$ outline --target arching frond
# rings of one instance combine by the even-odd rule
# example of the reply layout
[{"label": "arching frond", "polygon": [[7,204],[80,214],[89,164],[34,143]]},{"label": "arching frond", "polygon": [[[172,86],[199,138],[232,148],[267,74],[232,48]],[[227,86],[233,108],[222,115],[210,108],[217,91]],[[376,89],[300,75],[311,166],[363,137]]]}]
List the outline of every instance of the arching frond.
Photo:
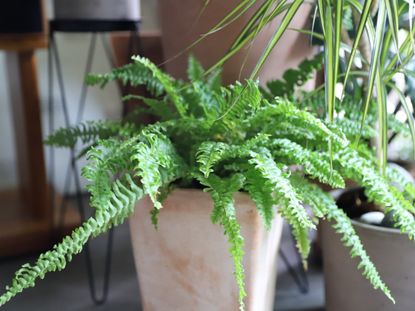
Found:
[{"label": "arching frond", "polygon": [[225,233],[231,246],[229,250],[232,256],[234,262],[235,274],[236,279],[239,289],[239,296],[240,308],[244,309],[244,298],[246,297],[245,286],[245,281],[243,262],[244,250],[244,240],[241,234],[240,226],[237,222],[233,196],[235,192],[239,191],[243,186],[245,178],[242,174],[236,174],[226,179],[222,179],[215,175],[211,175],[208,179],[201,176],[198,178],[201,183],[208,187],[205,191],[209,192],[212,198],[214,205],[211,218],[213,223],[218,223],[222,225]]},{"label": "arching frond", "polygon": [[351,257],[358,257],[360,261],[358,267],[375,289],[379,289],[383,292],[393,301],[390,291],[386,284],[382,281],[380,276],[369,256],[364,249],[363,245],[354,229],[350,220],[343,210],[339,209],[331,196],[323,191],[318,187],[309,183],[305,180],[297,175],[292,175],[291,180],[293,185],[298,191],[302,197],[302,201],[312,207],[314,213],[320,218],[327,218],[327,219],[338,234],[342,236],[342,243],[349,248]]}]

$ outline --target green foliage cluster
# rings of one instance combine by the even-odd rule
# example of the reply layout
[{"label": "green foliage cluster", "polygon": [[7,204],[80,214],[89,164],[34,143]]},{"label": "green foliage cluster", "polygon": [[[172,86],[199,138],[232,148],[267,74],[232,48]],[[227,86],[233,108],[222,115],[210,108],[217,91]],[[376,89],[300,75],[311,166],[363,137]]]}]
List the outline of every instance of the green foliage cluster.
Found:
[{"label": "green foliage cluster", "polygon": [[[293,19],[304,12],[301,8],[309,4],[314,6],[312,24],[312,30],[295,29],[301,33],[311,35],[313,41],[318,40],[323,47],[324,59],[324,98],[326,110],[325,118],[334,123],[339,104],[344,104],[342,96],[337,96],[337,88],[340,83],[347,89],[355,76],[360,77],[364,84],[363,101],[359,108],[360,116],[360,129],[354,142],[359,143],[370,109],[376,110],[378,128],[377,145],[379,162],[383,173],[386,169],[389,125],[387,92],[391,90],[398,94],[401,106],[407,117],[413,145],[415,145],[415,136],[414,117],[411,111],[411,105],[406,98],[405,91],[394,80],[398,74],[413,75],[411,64],[415,54],[413,47],[415,30],[412,20],[414,1],[397,0],[317,0],[313,1],[297,0],[290,1],[280,0],[268,0],[260,1],[242,0],[212,28],[211,34],[231,21],[251,10],[254,12],[244,25],[226,53],[212,68],[223,65],[229,58],[250,45],[264,28],[268,26],[272,27],[273,31],[251,74],[251,78],[256,78],[275,48],[285,48],[278,45],[281,39],[291,27]],[[287,85],[276,82],[283,90]]]},{"label": "green foliage cluster", "polygon": [[[113,80],[120,80],[126,84],[147,86],[154,97],[143,101],[148,105],[139,111],[157,115],[160,121],[142,128],[127,122],[116,123],[96,122],[59,130],[47,140],[52,146],[73,147],[76,141],[90,144],[87,153],[88,164],[83,168],[83,176],[90,182],[91,206],[96,209],[94,215],[50,251],[41,255],[36,263],[24,266],[17,272],[13,281],[0,298],[0,306],[25,289],[32,286],[48,272],[62,270],[75,254],[79,253],[89,238],[96,236],[121,223],[133,213],[135,202],[145,195],[150,197],[154,205],[152,220],[157,226],[157,216],[162,208],[163,198],[175,187],[202,187],[213,199],[212,222],[221,225],[230,245],[229,250],[234,262],[235,276],[239,289],[240,309],[244,309],[245,290],[243,261],[244,243],[236,217],[233,194],[238,191],[246,192],[256,204],[266,226],[270,227],[276,213],[280,213],[292,227],[299,251],[305,262],[310,250],[309,230],[314,229],[319,219],[329,218],[353,257],[358,257],[365,277],[392,299],[390,293],[362,246],[348,218],[335,204],[332,198],[311,182],[316,181],[338,188],[344,186],[344,178],[349,178],[366,187],[369,197],[388,211],[393,211],[400,229],[412,238],[415,234],[415,221],[407,214],[413,211],[408,199],[390,185],[386,177],[379,175],[375,162],[368,151],[365,156],[351,145],[341,129],[298,107],[291,98],[264,96],[257,82],[250,80],[225,87],[220,84],[220,72],[216,71],[207,74],[197,61],[191,58],[189,68],[189,82],[175,80],[145,58],[135,57],[132,63],[104,75],[94,75],[89,78],[90,83],[103,85]],[[315,217],[311,218],[304,207],[304,203],[312,206]]]},{"label": "green foliage cluster", "polygon": [[[319,118],[324,119],[327,114],[325,91],[322,86],[317,86],[314,90],[307,92],[301,88],[305,83],[311,81],[315,76],[316,72],[322,69],[322,54],[317,54],[313,58],[307,59],[300,63],[298,68],[288,70],[281,79],[267,82],[266,87],[261,89],[265,98],[270,99],[277,97],[284,97],[294,102],[299,109],[308,111]],[[361,137],[362,141],[369,145],[371,139],[376,137],[378,134],[376,130],[377,116],[377,110],[375,105],[370,105],[362,128],[361,126],[362,116],[362,110],[364,95],[364,84],[355,77],[351,77],[352,87],[348,87],[344,93],[342,101],[338,100],[335,119],[336,126],[343,132],[350,141],[356,140],[356,137]],[[387,125],[389,130],[389,137],[393,137],[396,133],[409,137],[410,135],[410,129],[407,124],[398,120],[395,114],[389,112]]]}]

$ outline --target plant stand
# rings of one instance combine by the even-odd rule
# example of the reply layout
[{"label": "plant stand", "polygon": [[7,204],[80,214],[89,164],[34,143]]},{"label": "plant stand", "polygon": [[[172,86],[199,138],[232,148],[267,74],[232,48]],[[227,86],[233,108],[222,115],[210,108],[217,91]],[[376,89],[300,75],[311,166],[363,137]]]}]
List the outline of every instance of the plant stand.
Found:
[{"label": "plant stand", "polygon": [[[91,38],[87,58],[84,74],[84,78],[91,72],[96,43],[98,36],[102,40],[106,55],[111,67],[115,67],[115,63],[111,49],[106,39],[105,34],[110,32],[119,31],[130,31],[130,55],[134,52],[140,44],[138,35],[139,25],[139,21],[118,21],[96,20],[54,20],[50,22],[50,40],[48,60],[49,90],[49,111],[50,115],[49,126],[49,132],[55,131],[53,115],[54,66],[56,71],[65,124],[66,128],[82,121],[87,96],[88,86],[83,84],[77,109],[77,117],[74,123],[70,120],[60,57],[59,51],[55,39],[55,32],[87,33],[91,34]],[[112,247],[114,231],[111,229],[108,235],[107,248],[105,259],[104,275],[101,295],[98,295],[90,248],[88,243],[85,247],[85,256],[88,280],[90,289],[91,297],[94,303],[98,305],[103,304],[107,299],[109,287],[111,268]],[[75,148],[72,148],[65,178],[64,193],[69,193],[72,178],[74,179],[75,185],[76,200],[81,217],[81,221],[86,220],[84,200],[80,183],[78,166],[76,160]],[[66,200],[63,200],[60,209],[60,223],[62,223],[66,213]],[[54,167],[54,152],[52,147],[50,153],[51,167]],[[126,112],[126,105],[123,103],[123,117]]]}]

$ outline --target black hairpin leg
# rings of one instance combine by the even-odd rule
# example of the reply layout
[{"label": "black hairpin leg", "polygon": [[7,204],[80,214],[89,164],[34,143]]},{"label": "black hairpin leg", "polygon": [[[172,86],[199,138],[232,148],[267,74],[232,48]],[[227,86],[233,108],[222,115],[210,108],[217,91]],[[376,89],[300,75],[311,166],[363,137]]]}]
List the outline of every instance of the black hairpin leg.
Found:
[{"label": "black hairpin leg", "polygon": [[[297,271],[296,268],[290,262],[287,256],[284,251],[280,247],[279,253],[285,265],[287,266],[289,274],[290,274],[297,286],[299,290],[302,294],[305,294],[309,292],[309,283],[307,274],[302,264],[302,259],[297,249],[296,250],[296,255],[299,263],[297,266]],[[294,238],[291,233],[291,238],[294,249],[295,247],[296,249],[295,245]]]},{"label": "black hairpin leg", "polygon": [[[48,66],[49,80],[49,107],[51,115],[49,118],[49,130],[53,131],[54,127],[53,112],[53,63],[55,63],[59,89],[60,90],[61,102],[64,115],[65,124],[67,127],[71,126],[66,97],[61,64],[59,53],[55,40],[53,31],[51,32],[50,41]],[[95,274],[93,269],[91,252],[88,241],[85,247],[85,254],[87,273],[91,297],[94,303],[98,305],[103,303],[107,300],[110,279],[113,238],[113,229],[111,229],[108,235],[107,250],[105,258],[105,263],[102,293],[98,297],[95,279]],[[71,147],[70,154],[70,161],[65,178],[65,187],[64,192],[69,193],[71,182],[71,172],[74,179],[77,204],[82,222],[86,219],[84,202],[78,173],[78,169],[75,154],[75,149]],[[85,72],[85,76],[91,71],[96,42],[96,33],[93,33],[90,44]],[[77,113],[77,124],[82,120],[87,94],[87,86],[83,84],[80,100]],[[64,197],[60,211],[60,224],[62,226],[67,204]],[[54,157],[53,148],[51,148],[50,155],[51,168],[54,167]],[[52,182],[54,178],[54,173],[52,168],[51,177]]]},{"label": "black hairpin leg", "polygon": [[[137,31],[131,31],[130,33],[128,53],[131,55],[138,53],[138,54],[142,54],[141,46],[141,42]],[[108,42],[108,37],[104,34],[100,34],[101,40],[107,58],[112,68],[115,68],[117,65],[113,56],[111,48]],[[127,115],[128,111],[127,110],[126,102],[122,102],[122,118],[124,119]],[[111,252],[112,244],[109,244],[107,250],[107,256],[111,256]],[[138,311],[143,310],[141,297],[139,297],[139,305]],[[123,84],[121,92],[123,96],[126,92],[127,88]],[[108,287],[104,287],[104,290],[108,291]],[[88,252],[90,250],[87,248]],[[139,282],[138,285],[139,287]]]}]

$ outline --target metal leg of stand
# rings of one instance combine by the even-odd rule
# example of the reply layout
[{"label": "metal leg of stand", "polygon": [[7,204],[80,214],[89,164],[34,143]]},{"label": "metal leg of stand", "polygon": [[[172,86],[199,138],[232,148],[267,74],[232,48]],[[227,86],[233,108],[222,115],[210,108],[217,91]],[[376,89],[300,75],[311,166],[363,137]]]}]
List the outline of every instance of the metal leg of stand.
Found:
[{"label": "metal leg of stand", "polygon": [[293,237],[291,233],[291,238],[293,246],[296,250],[296,256],[300,263],[299,264],[296,272],[296,267],[293,266],[290,262],[287,255],[286,255],[284,251],[280,248],[279,253],[285,265],[287,266],[289,274],[290,274],[297,286],[301,294],[307,294],[309,291],[309,283],[307,274],[301,262],[303,260],[302,259],[297,249],[296,249],[294,237]]},{"label": "metal leg of stand", "polygon": [[[141,46],[141,42],[137,31],[131,31],[130,33],[129,46],[128,51],[129,55],[138,54],[142,54]],[[108,60],[112,68],[116,68],[116,63],[112,51],[108,42],[108,38],[102,34],[101,37],[102,43]],[[124,119],[127,115],[128,111],[126,102],[122,102],[122,118]],[[141,296],[139,296],[139,300],[138,311],[142,311],[143,309]],[[122,86],[123,88],[121,91],[122,95],[127,93],[127,86]],[[139,289],[138,293],[142,292]],[[139,287],[139,281],[138,284]]]},{"label": "metal leg of stand", "polygon": [[[78,106],[76,124],[80,123],[82,120],[85,106],[88,87],[84,82],[82,85],[81,94]],[[93,56],[95,51],[96,43],[96,38],[97,34],[93,33],[91,38],[85,70],[84,77],[91,72],[92,66]],[[68,164],[67,169],[65,174],[64,193],[69,193],[70,187],[72,181],[71,176],[72,178],[71,170],[72,164],[70,159]],[[62,228],[67,209],[67,197],[62,202],[59,210],[60,212],[58,226]],[[55,42],[51,40],[51,46],[53,45],[55,54],[57,52],[57,48]],[[66,99],[65,104],[66,106]]]},{"label": "metal leg of stand", "polygon": [[[129,55],[132,55],[138,52],[138,54],[142,54],[141,48],[141,44],[139,36],[137,31],[130,31],[129,48]],[[108,41],[108,37],[104,34],[100,34],[101,40],[106,56],[111,68],[115,68],[117,66],[110,46]],[[122,118],[124,119],[128,113],[126,103],[122,101]],[[141,295],[139,301],[138,311],[143,310]],[[126,86],[123,86],[122,94],[126,94]],[[138,292],[140,293],[140,289]],[[137,44],[137,46],[134,45]],[[106,250],[109,251],[111,250]]]},{"label": "metal leg of stand", "polygon": [[[108,296],[109,283],[110,279],[112,253],[113,235],[113,230],[111,229],[108,235],[107,250],[105,258],[104,278],[103,282],[102,293],[100,297],[97,295],[95,275],[93,268],[89,242],[85,246],[85,254],[87,273],[91,297],[94,303],[98,305],[103,304],[106,300]],[[53,67],[53,63],[55,62],[59,88],[61,97],[61,102],[64,115],[65,123],[67,127],[71,126],[70,118],[67,104],[64,84],[61,64],[58,50],[53,33],[52,31],[50,39],[49,60],[48,65],[51,67],[47,70],[51,76],[49,83],[50,90],[49,91],[49,108],[53,107],[53,83],[52,79]],[[75,182],[77,203],[81,217],[81,222],[86,220],[84,203],[82,195],[75,154],[75,150],[73,147],[70,152],[71,156],[70,164],[68,166],[67,174],[65,180],[65,193],[69,192],[69,189],[71,181],[69,172],[71,171]],[[92,63],[96,42],[96,34],[93,33],[91,40],[85,72],[86,74],[91,71]],[[82,87],[80,102],[78,107],[77,122],[82,119],[87,93],[87,85]],[[65,216],[65,203],[63,203],[61,211],[61,219]],[[53,115],[50,120],[50,129],[53,130],[54,126]],[[54,165],[54,155],[51,151],[51,161]],[[61,220],[61,225],[64,222]]]}]

